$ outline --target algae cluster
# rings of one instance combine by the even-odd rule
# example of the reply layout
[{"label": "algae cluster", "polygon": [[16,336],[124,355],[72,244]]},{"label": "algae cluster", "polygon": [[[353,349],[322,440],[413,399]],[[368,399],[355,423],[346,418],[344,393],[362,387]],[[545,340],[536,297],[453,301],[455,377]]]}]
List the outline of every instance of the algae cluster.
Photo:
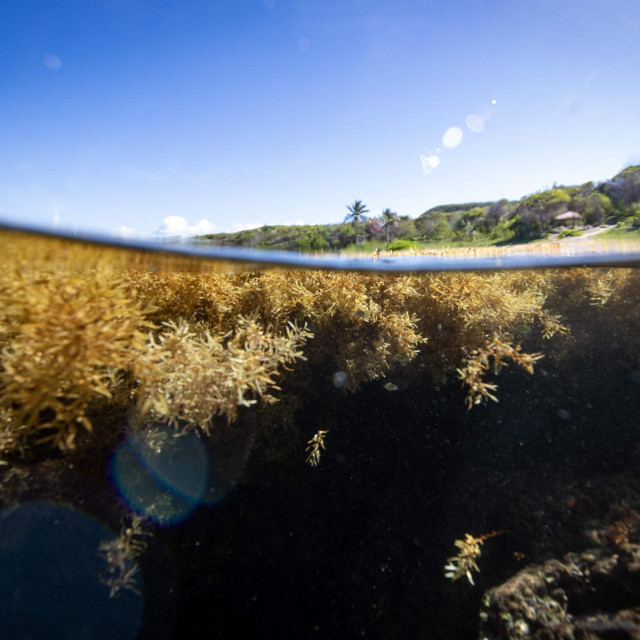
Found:
[{"label": "algae cluster", "polygon": [[[595,315],[599,324],[640,352],[637,334],[639,277],[636,271],[625,269],[407,275],[381,275],[318,271],[284,271],[233,273],[195,273],[177,270],[172,259],[19,234],[7,234],[2,243],[0,334],[1,347],[0,410],[2,417],[1,449],[7,453],[49,440],[61,450],[73,449],[79,430],[92,432],[92,416],[104,406],[133,408],[134,422],[163,421],[178,428],[210,433],[218,416],[233,422],[239,407],[277,400],[277,379],[305,358],[322,359],[344,375],[344,390],[355,391],[363,382],[384,377],[392,370],[418,366],[428,372],[436,385],[456,376],[468,388],[468,407],[487,399],[497,400],[494,377],[508,360],[531,372],[542,351],[567,356],[586,319]],[[313,384],[313,366],[297,373],[297,385]],[[543,347],[543,340],[555,337],[560,341],[550,348]]]}]

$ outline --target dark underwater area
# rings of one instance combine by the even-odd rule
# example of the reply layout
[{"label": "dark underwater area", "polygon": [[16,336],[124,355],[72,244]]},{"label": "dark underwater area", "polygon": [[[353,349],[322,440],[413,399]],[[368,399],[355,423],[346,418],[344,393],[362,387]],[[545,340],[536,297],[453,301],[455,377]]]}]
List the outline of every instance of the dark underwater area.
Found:
[{"label": "dark underwater area", "polygon": [[[586,358],[569,371],[549,367],[545,376],[528,376],[522,372],[504,373],[506,391],[498,404],[484,407],[472,414],[464,410],[463,395],[454,385],[432,392],[427,380],[407,379],[399,391],[387,392],[374,382],[346,399],[327,387],[306,398],[297,417],[311,434],[317,417],[336,434],[320,468],[309,471],[297,457],[249,466],[255,481],[243,481],[221,506],[197,511],[189,523],[167,534],[167,542],[179,559],[175,637],[271,637],[478,638],[483,594],[530,566],[595,548],[591,533],[612,526],[622,509],[640,510],[638,378],[613,356],[611,362]],[[569,596],[568,611],[583,619],[640,605],[640,567],[629,575],[598,586],[587,598],[578,588]],[[451,583],[443,575],[444,560],[452,554],[452,541],[467,532],[482,533],[498,529],[508,531],[485,544],[474,588],[465,580]],[[484,637],[513,638],[499,629],[502,610],[483,625]],[[638,626],[624,632],[611,623],[600,637],[638,637]],[[612,553],[604,535],[598,553]],[[558,630],[545,637],[565,637]],[[274,443],[260,442],[256,446],[275,447]]]},{"label": "dark underwater area", "polygon": [[[605,533],[627,513],[640,511],[639,376],[626,365],[624,344],[606,360],[586,356],[568,369],[544,363],[544,373],[532,376],[516,370],[501,373],[504,391],[499,401],[468,413],[461,388],[454,383],[435,390],[424,376],[405,377],[391,393],[374,381],[348,397],[322,381],[304,397],[294,418],[309,435],[319,421],[330,429],[328,449],[316,469],[304,464],[300,450],[283,435],[274,436],[277,425],[258,425],[249,409],[216,445],[225,461],[242,459],[250,439],[252,451],[242,477],[219,504],[199,506],[186,521],[171,527],[152,527],[153,537],[140,561],[144,606],[137,638],[284,637],[462,638],[567,637],[548,622],[545,635],[506,633],[503,615],[524,616],[525,604],[516,602],[495,611],[483,604],[483,595],[524,570],[536,575],[546,561],[563,562],[564,554],[589,552],[604,557],[622,552]],[[16,501],[47,500],[76,506],[117,527],[117,511],[108,479],[109,447],[45,463],[20,466],[20,475],[4,481],[3,496]],[[627,574],[604,577],[585,594],[580,587],[568,592],[567,612],[580,621],[596,616],[612,619],[617,612],[640,606],[640,565]],[[473,587],[467,580],[448,581],[442,573],[446,558],[453,553],[453,541],[467,532],[478,534],[495,530],[506,532],[485,543]],[[638,637],[638,626],[611,621],[602,631],[574,637]],[[535,612],[528,612],[530,628],[544,633],[544,617],[535,624]],[[480,610],[489,614],[480,631]],[[625,553],[637,553],[637,543]],[[630,534],[637,541],[640,529]]]}]

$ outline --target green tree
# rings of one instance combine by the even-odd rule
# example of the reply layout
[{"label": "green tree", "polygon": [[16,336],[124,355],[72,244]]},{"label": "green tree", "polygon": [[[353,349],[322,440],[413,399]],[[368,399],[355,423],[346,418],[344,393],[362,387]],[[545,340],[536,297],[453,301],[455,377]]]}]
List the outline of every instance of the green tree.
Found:
[{"label": "green tree", "polygon": [[586,200],[584,209],[582,213],[585,223],[594,225],[599,224],[612,212],[613,208],[610,198],[603,194],[595,191]]},{"label": "green tree", "polygon": [[352,205],[348,205],[347,208],[349,212],[345,217],[344,221],[347,222],[351,221],[353,225],[356,230],[356,242],[360,241],[359,240],[357,232],[360,220],[366,218],[365,214],[369,212],[365,205],[362,201],[356,200]]},{"label": "green tree", "polygon": [[438,236],[441,231],[443,218],[434,214],[424,214],[416,221],[416,225],[421,236],[427,239],[432,239]]},{"label": "green tree", "polygon": [[472,238],[474,234],[483,223],[485,212],[485,208],[477,207],[470,210],[461,212],[461,221],[457,224],[461,225],[462,229],[467,237]]},{"label": "green tree", "polygon": [[382,212],[383,225],[382,227],[385,232],[387,242],[388,244],[391,240],[399,223],[398,214],[393,212],[388,208]]},{"label": "green tree", "polygon": [[363,203],[362,201],[356,200],[352,205],[348,205],[347,208],[349,212],[345,217],[344,222],[352,222],[353,226],[357,226],[361,218],[366,218],[365,214],[369,212],[369,211]]},{"label": "green tree", "polygon": [[551,229],[554,223],[555,216],[567,210],[571,197],[564,188],[555,188],[535,193],[521,199],[515,209],[514,221],[518,218],[518,224],[513,227],[519,237],[536,237]]},{"label": "green tree", "polygon": [[504,199],[493,203],[487,208],[486,223],[487,230],[493,230],[500,222],[504,222],[509,218],[512,208],[508,200]]},{"label": "green tree", "polygon": [[613,201],[618,201],[618,205],[621,209],[640,201],[640,165],[634,165],[626,168],[611,180],[603,185],[603,189],[606,195]]},{"label": "green tree", "polygon": [[329,240],[330,246],[334,249],[342,249],[355,242],[356,242],[356,230],[354,226],[346,224],[341,224],[337,225],[331,225],[329,233]]}]

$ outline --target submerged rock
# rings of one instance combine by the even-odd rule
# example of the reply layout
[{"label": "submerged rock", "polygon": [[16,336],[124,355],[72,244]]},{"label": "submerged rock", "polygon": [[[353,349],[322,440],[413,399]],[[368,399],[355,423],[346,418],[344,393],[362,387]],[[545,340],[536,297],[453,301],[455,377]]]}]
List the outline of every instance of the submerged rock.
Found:
[{"label": "submerged rock", "polygon": [[625,544],[614,551],[605,547],[578,553],[568,553],[562,560],[552,559],[542,564],[528,567],[503,584],[488,591],[484,596],[480,613],[480,639],[485,640],[545,639],[590,640],[598,638],[631,640],[640,639],[640,544]]}]

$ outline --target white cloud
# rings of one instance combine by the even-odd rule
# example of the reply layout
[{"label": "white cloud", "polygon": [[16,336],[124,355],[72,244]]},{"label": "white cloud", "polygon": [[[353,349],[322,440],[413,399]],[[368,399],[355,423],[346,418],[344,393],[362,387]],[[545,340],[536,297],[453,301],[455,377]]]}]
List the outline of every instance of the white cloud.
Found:
[{"label": "white cloud", "polygon": [[125,226],[120,226],[112,229],[112,235],[122,239],[142,239],[148,237],[148,235],[133,228]]},{"label": "white cloud", "polygon": [[123,225],[112,229],[111,234],[119,238],[133,239],[172,238],[180,237],[185,238],[212,233],[216,231],[216,225],[208,220],[202,219],[195,224],[189,224],[187,220],[181,216],[165,216],[158,229],[153,233],[142,232],[134,228]]},{"label": "white cloud", "polygon": [[177,236],[184,237],[214,233],[216,228],[215,224],[205,219],[202,219],[194,225],[190,225],[184,217],[174,215],[165,217],[155,234],[163,237],[170,236]]}]

